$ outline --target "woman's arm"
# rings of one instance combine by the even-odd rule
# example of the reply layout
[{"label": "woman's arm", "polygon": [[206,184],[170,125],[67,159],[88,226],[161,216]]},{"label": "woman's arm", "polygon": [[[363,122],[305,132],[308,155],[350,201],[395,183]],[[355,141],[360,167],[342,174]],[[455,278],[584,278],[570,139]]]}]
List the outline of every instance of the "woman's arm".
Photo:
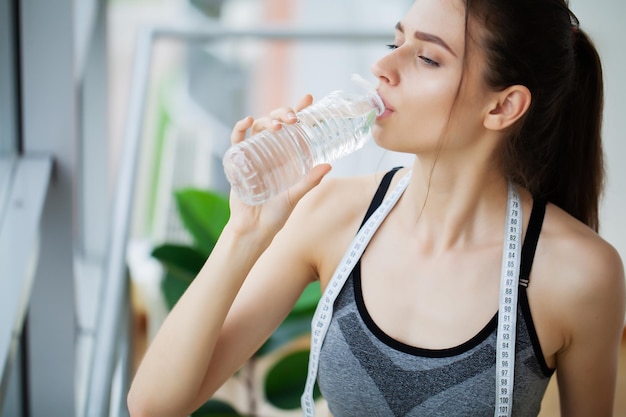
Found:
[{"label": "woman's arm", "polygon": [[[252,236],[238,236],[227,226],[209,258],[198,275],[167,317],[145,355],[134,379],[128,398],[131,415],[141,417],[186,416],[203,404],[256,350],[285,317],[310,279],[303,265],[294,260],[283,259],[270,270],[268,258],[278,258],[277,250],[268,249],[258,265],[253,268],[264,246]],[[288,247],[284,257],[296,255]],[[279,289],[280,294],[274,293],[273,289]]]},{"label": "woman's arm", "polygon": [[603,242],[591,248],[587,245],[585,253],[579,253],[586,266],[580,268],[581,274],[572,273],[570,277],[563,282],[570,287],[563,287],[563,299],[569,304],[563,308],[567,339],[564,346],[556,357],[558,383],[560,399],[561,415],[566,417],[585,416],[612,416],[613,412],[620,345],[624,327],[624,311],[625,297],[623,265],[617,252],[607,244]]},{"label": "woman's arm", "polygon": [[[231,196],[231,217],[212,252],[202,269],[167,317],[148,349],[135,376],[128,397],[128,406],[133,417],[186,416],[202,405],[262,344],[290,311],[302,291],[315,277],[305,246],[292,238],[290,230],[299,230],[298,225],[285,225],[297,202],[309,191],[316,186],[330,169],[329,165],[320,165],[312,170],[306,178],[286,192],[262,206],[247,207]],[[242,140],[253,122],[250,117],[236,124],[232,138],[234,143]],[[286,115],[289,109],[278,110],[273,118],[289,123]],[[257,128],[280,128],[270,124],[271,118],[266,118],[264,122],[256,123]]]}]

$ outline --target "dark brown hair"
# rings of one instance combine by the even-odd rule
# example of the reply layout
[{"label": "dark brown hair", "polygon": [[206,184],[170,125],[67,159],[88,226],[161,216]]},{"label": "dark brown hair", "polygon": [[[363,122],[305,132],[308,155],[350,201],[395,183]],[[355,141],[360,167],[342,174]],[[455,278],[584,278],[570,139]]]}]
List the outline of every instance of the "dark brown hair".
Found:
[{"label": "dark brown hair", "polygon": [[530,191],[534,198],[542,198],[555,204],[592,228],[598,230],[598,207],[604,181],[604,171],[601,132],[603,101],[603,83],[601,63],[595,47],[589,38],[579,26],[578,20],[570,10],[565,0],[466,0],[467,19],[469,23],[479,25],[484,33],[481,37],[475,36],[487,57],[487,72],[484,77],[489,86],[498,90],[514,85],[525,85],[533,95],[530,108],[503,142],[502,156],[505,172],[510,178]]}]

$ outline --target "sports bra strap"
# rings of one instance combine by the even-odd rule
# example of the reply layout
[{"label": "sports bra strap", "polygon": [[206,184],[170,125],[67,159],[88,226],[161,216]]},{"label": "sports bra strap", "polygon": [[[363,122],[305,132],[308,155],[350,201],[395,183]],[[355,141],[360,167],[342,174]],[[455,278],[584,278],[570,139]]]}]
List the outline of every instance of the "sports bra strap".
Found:
[{"label": "sports bra strap", "polygon": [[534,199],[533,205],[526,234],[522,248],[519,281],[520,286],[528,287],[529,283],[529,278],[534,258],[535,253],[543,222],[546,208],[546,201]]},{"label": "sports bra strap", "polygon": [[359,228],[359,231],[369,218],[382,203],[391,183],[394,176],[402,167],[399,166],[392,169],[386,173],[382,179],[374,196],[370,204],[362,222]]},{"label": "sports bra strap", "polygon": [[[523,244],[521,255],[520,274],[520,286],[528,287],[529,283],[529,278],[544,218],[546,207],[546,200],[534,199],[533,205],[525,238]],[[392,169],[386,173],[382,179],[359,228],[359,230],[382,203],[394,176],[402,167],[399,166]]]}]

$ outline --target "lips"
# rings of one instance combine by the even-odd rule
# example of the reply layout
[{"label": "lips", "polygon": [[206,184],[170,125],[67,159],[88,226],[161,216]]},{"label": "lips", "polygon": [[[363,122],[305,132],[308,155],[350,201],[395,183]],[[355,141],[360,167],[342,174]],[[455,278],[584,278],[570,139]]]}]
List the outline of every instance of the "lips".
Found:
[{"label": "lips", "polygon": [[389,105],[385,98],[381,93],[379,90],[378,93],[385,107],[385,111],[380,115],[378,116],[376,120],[378,121],[386,118],[390,116],[395,110],[394,108]]}]

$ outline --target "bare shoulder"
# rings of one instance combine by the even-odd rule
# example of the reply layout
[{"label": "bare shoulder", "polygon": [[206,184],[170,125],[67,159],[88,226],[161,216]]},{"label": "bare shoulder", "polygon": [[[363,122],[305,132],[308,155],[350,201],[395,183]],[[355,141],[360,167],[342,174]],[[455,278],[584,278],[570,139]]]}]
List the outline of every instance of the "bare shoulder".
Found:
[{"label": "bare shoulder", "polygon": [[585,289],[593,293],[595,289],[618,289],[623,288],[624,274],[622,261],[617,251],[613,246],[594,231],[556,206],[549,204],[547,208],[541,239],[545,241],[545,255],[553,260],[555,278],[573,289]]},{"label": "bare shoulder", "polygon": [[617,326],[623,326],[625,289],[623,263],[616,249],[594,231],[556,206],[548,204],[538,248],[538,257],[535,265],[538,282],[533,283],[539,287],[541,293],[535,291],[543,300],[550,303],[557,320],[564,327],[566,343],[579,331],[585,332],[602,322],[606,324],[613,323]]},{"label": "bare shoulder", "polygon": [[286,225],[281,234],[280,238],[297,245],[315,270],[317,276],[324,282],[333,269],[354,236],[384,173],[374,173],[361,176],[341,177],[334,177],[326,178],[300,201]]},{"label": "bare shoulder", "polygon": [[624,327],[625,297],[624,267],[616,249],[595,232],[556,206],[549,204],[539,240],[528,292],[530,307],[542,350],[549,366],[557,369],[560,404],[563,415],[609,415],[614,396],[619,349]]}]

